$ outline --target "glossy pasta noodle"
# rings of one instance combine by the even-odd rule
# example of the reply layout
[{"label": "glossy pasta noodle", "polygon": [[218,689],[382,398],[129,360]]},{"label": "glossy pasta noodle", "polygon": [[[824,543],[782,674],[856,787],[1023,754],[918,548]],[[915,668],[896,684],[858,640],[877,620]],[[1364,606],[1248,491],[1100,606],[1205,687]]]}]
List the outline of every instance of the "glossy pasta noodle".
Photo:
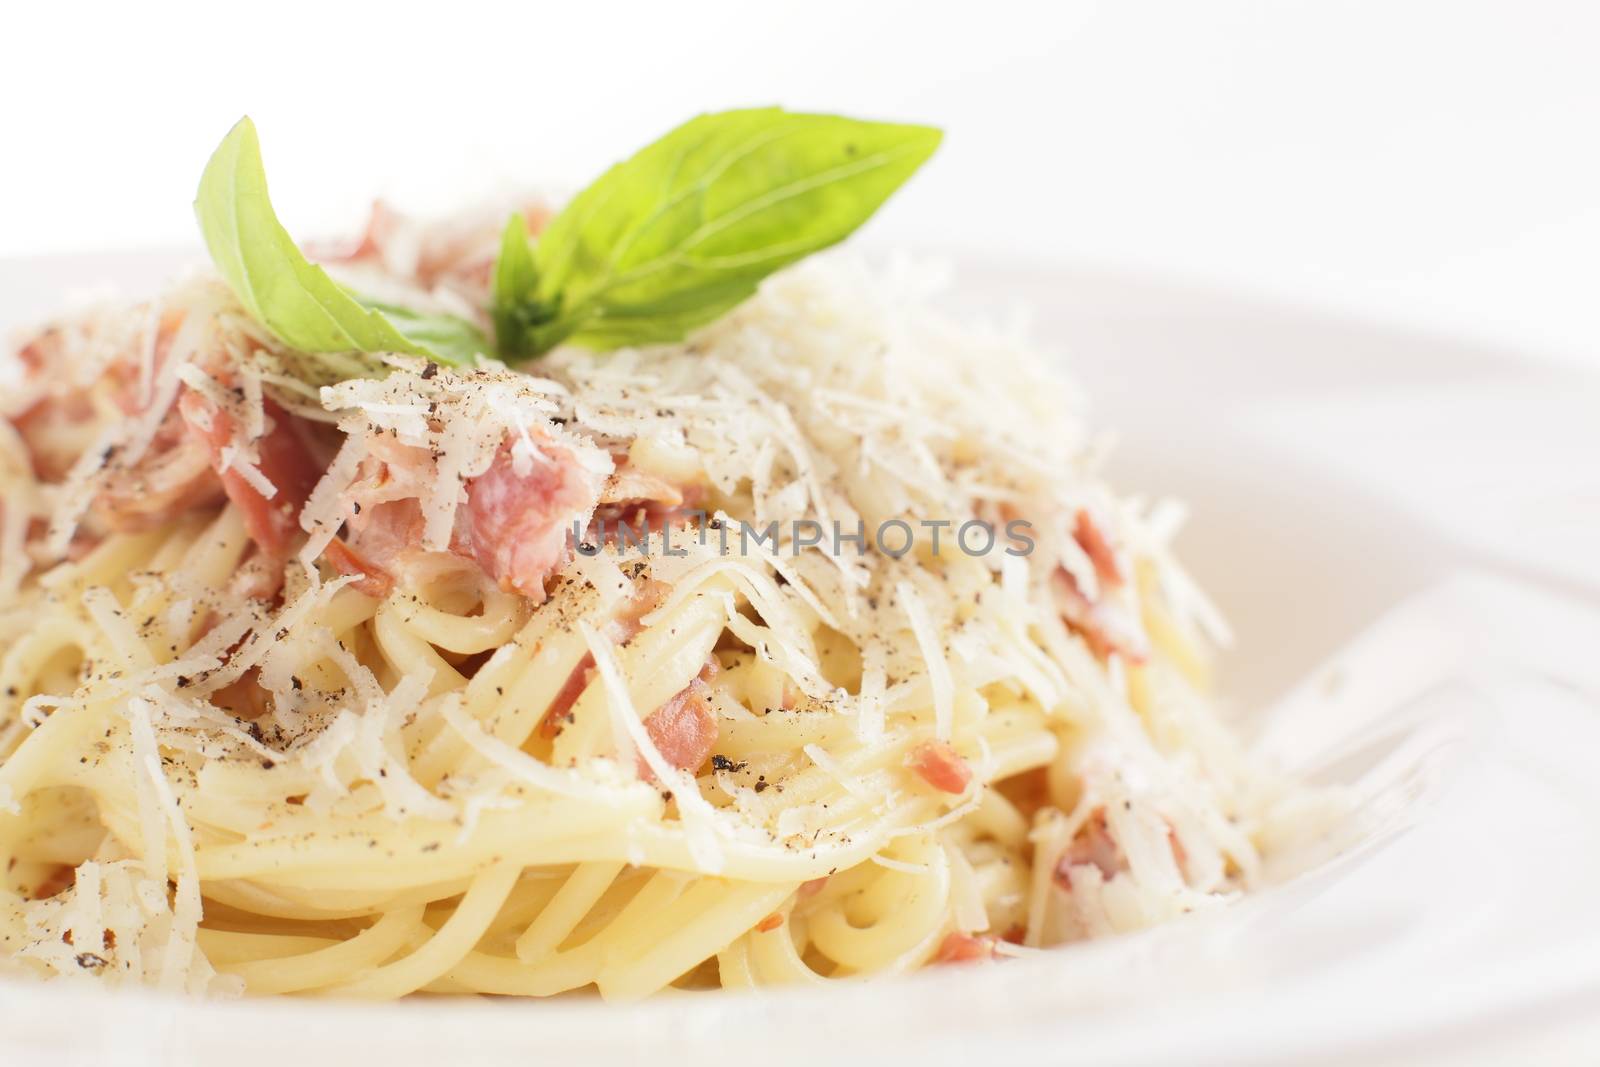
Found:
[{"label": "glossy pasta noodle", "polygon": [[[871,978],[1134,929],[1225,901],[1260,880],[1262,856],[1304,831],[1317,798],[1252,762],[1219,722],[1206,697],[1208,640],[1226,632],[1168,551],[1175,511],[1114,498],[1097,477],[1075,397],[1045,360],[1012,335],[952,324],[930,309],[928,277],[904,265],[879,274],[837,255],[791,269],[691,343],[598,355],[561,348],[528,377],[489,366],[460,373],[396,356],[386,379],[304,386],[288,352],[252,323],[213,279],[189,278],[152,303],[94,308],[26,337],[15,363],[28,386],[6,412],[0,679],[0,848],[6,855],[0,953],[19,971],[188,990],[391,998],[419,992],[546,996],[585,989],[622,1000],[674,988],[758,988]],[[870,531],[887,521],[1027,522],[1032,552],[933,550],[922,537],[906,554],[797,542],[797,521]],[[727,531],[772,524],[775,541],[728,539]],[[615,537],[621,521],[652,525],[648,537]],[[77,376],[49,379],[41,355]]]}]

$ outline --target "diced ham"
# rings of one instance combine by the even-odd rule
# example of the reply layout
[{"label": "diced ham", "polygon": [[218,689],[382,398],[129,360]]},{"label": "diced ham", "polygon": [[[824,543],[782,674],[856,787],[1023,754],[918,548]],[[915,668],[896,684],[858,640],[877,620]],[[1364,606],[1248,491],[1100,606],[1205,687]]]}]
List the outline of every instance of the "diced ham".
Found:
[{"label": "diced ham", "polygon": [[935,955],[933,962],[942,964],[947,963],[963,963],[994,959],[994,938],[977,936],[960,932],[952,932],[946,936]]},{"label": "diced ham", "polygon": [[585,521],[596,505],[596,489],[571,452],[552,443],[546,444],[540,455],[526,460],[521,471],[508,441],[485,472],[468,483],[464,540],[487,575],[502,586],[542,602],[545,580],[566,561],[574,523]]},{"label": "diced ham", "polygon": [[179,408],[192,434],[208,448],[211,467],[217,471],[228,499],[241,511],[249,535],[263,553],[274,560],[287,557],[289,545],[298,531],[297,516],[322,472],[287,413],[270,399],[263,400],[267,430],[253,443],[257,453],[256,468],[276,490],[269,498],[232,466],[225,467],[224,450],[234,443],[236,427],[232,414],[216,406],[196,391],[185,390],[179,401]]},{"label": "diced ham", "polygon": [[922,780],[935,789],[952,794],[964,793],[973,777],[970,766],[948,743],[941,741],[928,741],[915,746],[908,755],[907,764]]}]

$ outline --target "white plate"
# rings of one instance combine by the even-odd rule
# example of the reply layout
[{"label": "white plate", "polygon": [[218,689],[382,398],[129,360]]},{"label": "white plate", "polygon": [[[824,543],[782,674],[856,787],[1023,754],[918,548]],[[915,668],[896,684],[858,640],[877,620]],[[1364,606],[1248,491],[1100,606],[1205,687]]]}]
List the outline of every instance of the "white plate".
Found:
[{"label": "white plate", "polygon": [[[1112,464],[1118,486],[1184,497],[1195,513],[1182,553],[1234,622],[1239,646],[1225,661],[1226,691],[1263,747],[1324,779],[1352,784],[1361,800],[1355,845],[1341,856],[1220,912],[1141,934],[988,967],[941,970],[900,981],[758,996],[681,996],[635,1005],[416,1000],[393,1006],[286,1001],[200,1003],[59,984],[0,984],[0,1061],[274,1064],[600,1062],[700,1063],[951,1062],[1038,1057],[1096,1063],[1402,1062],[1591,1059],[1600,1052],[1600,723],[1600,420],[1600,382],[1502,353],[1155,283],[1067,269],[970,266],[961,272],[961,301],[976,307],[1033,306],[1036,333],[1064,356],[1122,442]],[[0,262],[0,326],[17,326],[91,281],[151,289],[182,257],[168,253]]]}]

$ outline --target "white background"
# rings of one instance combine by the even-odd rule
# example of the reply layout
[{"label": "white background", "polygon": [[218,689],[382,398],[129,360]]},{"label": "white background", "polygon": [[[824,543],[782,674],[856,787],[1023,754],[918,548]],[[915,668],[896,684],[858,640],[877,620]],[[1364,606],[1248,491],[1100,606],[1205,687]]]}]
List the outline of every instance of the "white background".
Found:
[{"label": "white background", "polygon": [[193,241],[189,199],[208,152],[241,112],[258,120],[278,208],[299,236],[355,229],[372,194],[433,211],[505,185],[572,187],[696,111],[757,102],[935,123],[949,131],[939,157],[873,225],[878,238],[930,248],[975,248],[1166,274],[1506,343],[1521,350],[1600,361],[1600,4],[1579,2],[1065,3],[694,2],[341,4],[24,4],[3,16],[0,104],[6,148],[0,170],[0,256]]}]

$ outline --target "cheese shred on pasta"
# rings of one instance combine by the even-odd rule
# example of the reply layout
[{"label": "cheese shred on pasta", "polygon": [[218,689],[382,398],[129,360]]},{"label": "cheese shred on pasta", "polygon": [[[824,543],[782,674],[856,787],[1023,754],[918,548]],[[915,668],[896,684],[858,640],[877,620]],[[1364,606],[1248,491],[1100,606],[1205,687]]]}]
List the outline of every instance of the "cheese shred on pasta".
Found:
[{"label": "cheese shred on pasta", "polygon": [[[1264,849],[1293,835],[1310,795],[1248,759],[1208,702],[1207,657],[1227,631],[1168,550],[1175,512],[1113,495],[1096,474],[1077,396],[1016,336],[955,324],[933,309],[931,278],[904,264],[876,273],[837,253],[775,275],[751,301],[682,344],[604,353],[562,347],[521,374],[489,362],[459,370],[391,356],[386,378],[323,383],[249,319],[214,277],[186,278],[149,303],[93,307],[27,336],[8,362],[0,432],[0,959],[23,971],[194,991],[392,997],[421,992],[542,996],[587,989],[618,1000],[676,988],[750,988],[862,978],[1133,930],[1224,902],[1259,882]],[[482,307],[484,244],[418,231],[397,268],[393,243],[340,266]]]}]

